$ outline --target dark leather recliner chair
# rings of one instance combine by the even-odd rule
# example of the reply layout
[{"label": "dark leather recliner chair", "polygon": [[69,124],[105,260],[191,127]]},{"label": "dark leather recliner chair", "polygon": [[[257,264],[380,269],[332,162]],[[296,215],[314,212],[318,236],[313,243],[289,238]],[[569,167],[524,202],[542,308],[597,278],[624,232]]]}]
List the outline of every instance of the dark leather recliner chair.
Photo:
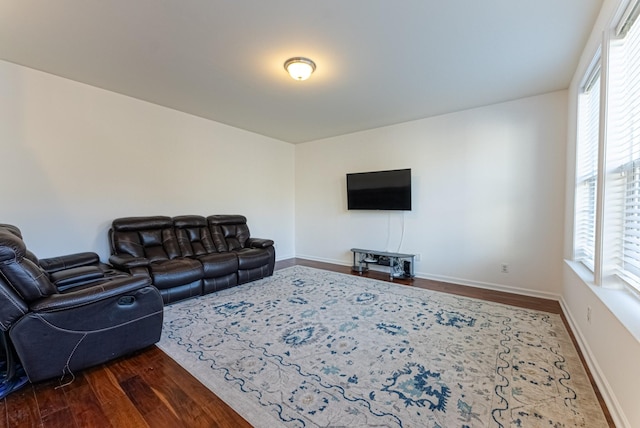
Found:
[{"label": "dark leather recliner chair", "polygon": [[[114,269],[109,265],[101,262],[98,255],[94,252],[84,252],[59,256],[50,258],[39,259],[30,251],[26,249],[25,257],[37,265],[49,275],[49,278],[59,291],[65,291],[66,289],[89,283],[93,281],[107,277],[124,276],[128,276],[123,272]],[[23,239],[22,233],[17,226],[9,224],[0,224],[0,229],[3,229],[13,234],[19,238]]]},{"label": "dark leather recliner chair", "polygon": [[[18,357],[30,381],[34,382],[75,372],[127,354],[155,343],[160,339],[163,315],[163,305],[161,297],[156,288],[150,285],[149,277],[135,277],[119,274],[112,275],[104,274],[99,278],[78,277],[76,284],[67,279],[66,291],[61,291],[51,280],[50,275],[39,264],[37,259],[27,249],[16,229],[0,225],[0,329],[8,333]],[[56,273],[65,271],[54,261],[48,261],[44,265],[57,265]],[[64,262],[79,261],[75,256]]]}]

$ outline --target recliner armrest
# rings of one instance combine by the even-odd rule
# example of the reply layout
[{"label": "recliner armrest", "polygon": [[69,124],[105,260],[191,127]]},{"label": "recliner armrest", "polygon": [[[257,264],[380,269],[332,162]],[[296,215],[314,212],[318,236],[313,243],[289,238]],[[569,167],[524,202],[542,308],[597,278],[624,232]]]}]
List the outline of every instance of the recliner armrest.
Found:
[{"label": "recliner armrest", "polygon": [[111,279],[107,279],[102,283],[64,293],[54,294],[39,300],[30,305],[31,312],[53,312],[71,309],[77,307],[84,306],[112,298],[119,295],[130,293],[142,288],[150,286],[151,282],[150,278],[142,276],[119,277]]},{"label": "recliner armrest", "polygon": [[255,248],[266,248],[274,245],[274,241],[270,239],[253,238],[249,238],[246,242],[246,247]]},{"label": "recliner armrest", "polygon": [[103,278],[105,276],[103,271],[96,266],[82,266],[74,268],[61,270],[50,274],[50,278],[59,291],[63,291],[72,286],[79,285],[95,279]]},{"label": "recliner armrest", "polygon": [[40,266],[49,274],[62,270],[84,266],[94,265],[98,265],[100,262],[99,256],[93,252],[82,252],[50,258],[40,259],[39,262]]},{"label": "recliner armrest", "polygon": [[0,276],[0,331],[8,331],[13,324],[28,312],[28,307],[22,299]]},{"label": "recliner armrest", "polygon": [[150,263],[149,259],[138,257],[127,256],[117,255],[113,255],[109,257],[109,261],[115,268],[123,270],[129,270],[133,268],[140,267],[147,267]]}]

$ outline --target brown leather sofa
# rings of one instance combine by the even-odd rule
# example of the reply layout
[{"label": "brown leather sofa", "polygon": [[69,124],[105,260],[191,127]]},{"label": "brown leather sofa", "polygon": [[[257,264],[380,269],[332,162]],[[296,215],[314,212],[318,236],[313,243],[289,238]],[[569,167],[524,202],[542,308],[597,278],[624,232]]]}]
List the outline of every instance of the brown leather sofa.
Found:
[{"label": "brown leather sofa", "polygon": [[115,268],[136,275],[149,276],[160,292],[165,304],[231,287],[272,275],[275,267],[275,253],[274,242],[269,239],[252,238],[245,217],[241,215],[213,215],[206,218],[197,215],[170,217],[164,216],[130,217],[115,219],[109,232],[109,237],[112,255],[108,260]]},{"label": "brown leather sofa", "polygon": [[9,225],[0,225],[0,331],[5,340],[7,333],[11,341],[4,341],[6,358],[15,351],[22,366],[31,382],[62,376],[127,354],[157,342],[160,338],[163,316],[163,302],[159,293],[147,277],[137,277],[114,271],[100,262],[96,253],[85,253],[40,260],[28,250],[17,227]]}]

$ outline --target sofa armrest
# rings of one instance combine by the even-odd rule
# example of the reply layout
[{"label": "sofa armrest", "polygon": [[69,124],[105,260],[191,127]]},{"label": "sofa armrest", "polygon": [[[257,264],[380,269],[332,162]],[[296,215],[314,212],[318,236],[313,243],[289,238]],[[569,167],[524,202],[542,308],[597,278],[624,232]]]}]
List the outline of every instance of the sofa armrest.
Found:
[{"label": "sofa armrest", "polygon": [[39,264],[46,272],[50,274],[61,270],[79,267],[83,266],[96,265],[100,264],[99,256],[93,252],[82,252],[50,258],[40,259]]},{"label": "sofa armrest", "polygon": [[50,279],[58,289],[60,292],[72,286],[81,284],[104,277],[104,272],[96,266],[83,266],[61,270],[50,274]]},{"label": "sofa armrest", "polygon": [[253,238],[249,238],[246,242],[245,246],[252,248],[266,248],[274,245],[274,241],[270,239]]},{"label": "sofa armrest", "polygon": [[97,303],[101,301],[111,299],[120,295],[132,293],[142,288],[150,286],[151,282],[150,278],[142,276],[129,276],[110,279],[106,279],[103,283],[98,284],[88,287],[63,293],[54,294],[39,300],[30,305],[31,312],[55,312],[79,307]]},{"label": "sofa armrest", "polygon": [[109,257],[109,261],[115,268],[128,271],[134,268],[139,267],[145,267],[149,265],[150,261],[145,258],[128,256],[124,255],[113,255]]},{"label": "sofa armrest", "polygon": [[4,332],[9,331],[9,330],[13,324],[28,312],[28,308],[23,299],[7,284],[3,281],[0,275],[0,330]]}]

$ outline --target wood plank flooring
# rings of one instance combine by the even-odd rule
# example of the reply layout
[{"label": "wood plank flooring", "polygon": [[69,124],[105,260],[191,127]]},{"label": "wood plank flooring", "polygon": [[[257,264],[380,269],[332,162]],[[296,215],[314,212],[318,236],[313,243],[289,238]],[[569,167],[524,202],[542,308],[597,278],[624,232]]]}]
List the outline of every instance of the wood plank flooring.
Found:
[{"label": "wood plank flooring", "polygon": [[[0,401],[0,428],[29,427],[77,428],[92,427],[150,427],[154,428],[171,427],[223,427],[234,428],[251,427],[245,420],[180,366],[154,346],[134,354],[79,373],[73,382],[62,386],[58,379],[33,385],[29,384]],[[553,313],[562,314],[559,302],[415,278],[393,280],[403,284]],[[291,259],[276,263],[276,269],[299,265],[352,274],[349,267],[298,259]],[[615,426],[590,374],[592,384],[611,427]],[[371,271],[362,276],[389,281],[388,273]]]}]

